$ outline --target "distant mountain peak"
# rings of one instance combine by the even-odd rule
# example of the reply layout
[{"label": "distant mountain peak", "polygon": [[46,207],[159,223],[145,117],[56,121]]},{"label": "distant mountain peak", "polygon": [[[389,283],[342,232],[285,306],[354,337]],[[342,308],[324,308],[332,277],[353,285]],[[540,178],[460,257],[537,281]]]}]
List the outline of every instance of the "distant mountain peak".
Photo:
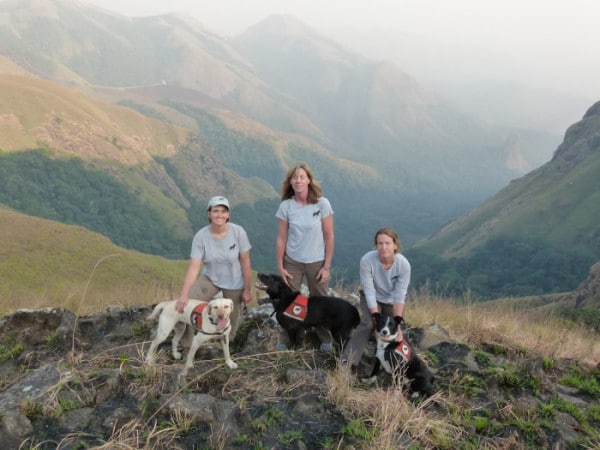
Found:
[{"label": "distant mountain peak", "polygon": [[274,14],[253,25],[235,39],[240,42],[256,39],[260,39],[266,42],[270,41],[284,48],[300,43],[309,44],[314,48],[329,49],[328,53],[343,51],[349,53],[353,53],[343,49],[342,45],[307,25],[294,16],[283,14]]},{"label": "distant mountain peak", "polygon": [[588,109],[583,118],[584,120],[589,118],[595,115],[600,115],[600,101],[598,101]]},{"label": "distant mountain peak", "polygon": [[279,33],[283,33],[293,35],[297,35],[318,34],[318,32],[304,23],[294,16],[289,14],[272,14],[256,24],[250,27],[249,30],[254,29],[260,29],[264,32]]}]

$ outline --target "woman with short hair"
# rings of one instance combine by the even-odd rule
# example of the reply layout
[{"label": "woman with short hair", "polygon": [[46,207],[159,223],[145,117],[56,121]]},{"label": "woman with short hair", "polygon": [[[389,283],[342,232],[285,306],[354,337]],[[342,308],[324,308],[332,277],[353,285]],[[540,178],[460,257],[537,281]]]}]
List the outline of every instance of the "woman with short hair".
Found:
[{"label": "woman with short hair", "polygon": [[189,298],[208,301],[221,291],[224,297],[232,299],[234,303],[233,311],[230,317],[231,325],[230,339],[233,340],[239,324],[239,320],[244,304],[251,302],[251,271],[250,252],[251,246],[245,230],[240,226],[230,222],[230,208],[229,201],[224,196],[215,196],[208,201],[207,212],[209,224],[198,231],[193,238],[190,261],[176,309],[182,313]]}]

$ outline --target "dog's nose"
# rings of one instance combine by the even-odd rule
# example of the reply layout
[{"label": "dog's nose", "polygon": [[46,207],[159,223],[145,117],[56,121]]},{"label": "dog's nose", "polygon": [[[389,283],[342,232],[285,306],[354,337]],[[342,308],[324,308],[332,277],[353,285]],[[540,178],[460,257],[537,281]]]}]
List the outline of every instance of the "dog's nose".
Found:
[{"label": "dog's nose", "polygon": [[384,329],[382,330],[381,330],[380,334],[385,335],[383,336],[387,336],[389,334],[389,330],[388,329]]}]

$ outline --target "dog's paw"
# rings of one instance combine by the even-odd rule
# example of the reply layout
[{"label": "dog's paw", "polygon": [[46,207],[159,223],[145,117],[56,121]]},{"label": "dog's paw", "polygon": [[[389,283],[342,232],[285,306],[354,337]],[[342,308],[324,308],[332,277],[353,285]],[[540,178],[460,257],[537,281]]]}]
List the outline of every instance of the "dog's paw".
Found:
[{"label": "dog's paw", "polygon": [[178,352],[174,352],[173,355],[174,359],[179,360],[182,358],[182,353],[177,351]]},{"label": "dog's paw", "polygon": [[238,368],[238,364],[232,361],[228,362],[227,361],[227,365],[230,369],[234,370],[232,369],[236,369]]},{"label": "dog's paw", "polygon": [[369,378],[362,378],[360,382],[366,385],[372,385],[376,384],[377,380],[377,376],[373,376]]}]

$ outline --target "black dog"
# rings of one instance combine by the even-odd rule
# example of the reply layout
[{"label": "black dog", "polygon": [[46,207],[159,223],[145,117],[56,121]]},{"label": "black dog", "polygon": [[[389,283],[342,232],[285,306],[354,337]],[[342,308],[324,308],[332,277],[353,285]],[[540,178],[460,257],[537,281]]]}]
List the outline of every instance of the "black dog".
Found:
[{"label": "black dog", "polygon": [[353,330],[360,322],[360,317],[357,308],[344,299],[328,296],[312,296],[306,297],[292,290],[279,275],[258,273],[257,277],[260,282],[255,285],[259,289],[267,292],[275,311],[276,318],[281,327],[285,329],[293,345],[298,346],[305,329],[317,326],[321,326],[329,330],[336,341],[343,346],[350,337]]},{"label": "black dog", "polygon": [[418,356],[406,339],[396,342],[399,324],[394,318],[381,314],[376,317],[375,329],[377,333],[377,343],[375,364],[371,375],[371,379],[376,376],[381,367],[392,376],[395,381],[401,383],[408,388],[410,394],[417,393],[426,398],[436,393],[433,386],[434,377],[426,365]]}]

